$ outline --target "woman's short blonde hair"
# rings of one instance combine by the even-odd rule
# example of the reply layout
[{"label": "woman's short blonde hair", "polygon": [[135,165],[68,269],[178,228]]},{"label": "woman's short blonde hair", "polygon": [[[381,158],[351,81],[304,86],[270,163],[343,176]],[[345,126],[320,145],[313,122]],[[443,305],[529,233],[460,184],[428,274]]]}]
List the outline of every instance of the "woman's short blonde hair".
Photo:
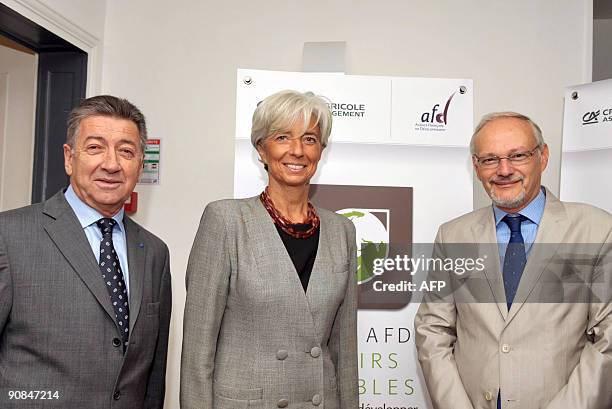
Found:
[{"label": "woman's short blonde hair", "polygon": [[332,127],[332,115],[327,102],[324,98],[311,92],[302,93],[292,90],[284,90],[271,95],[260,102],[254,112],[252,120],[251,141],[254,147],[270,136],[278,132],[288,131],[298,119],[302,119],[304,124],[304,132],[308,127],[312,117],[319,127],[321,144],[324,148],[328,143]]}]

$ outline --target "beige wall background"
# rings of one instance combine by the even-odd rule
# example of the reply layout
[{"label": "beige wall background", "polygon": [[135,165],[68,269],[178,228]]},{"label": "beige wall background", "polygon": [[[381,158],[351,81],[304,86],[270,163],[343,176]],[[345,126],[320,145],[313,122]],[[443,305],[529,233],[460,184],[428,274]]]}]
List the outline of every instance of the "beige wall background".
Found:
[{"label": "beige wall background", "polygon": [[[517,110],[531,116],[541,124],[551,149],[552,159],[543,183],[558,192],[563,98],[563,87],[590,80],[590,68],[592,5],[585,0],[452,1],[423,2],[400,0],[374,2],[362,0],[312,1],[307,3],[283,0],[218,2],[181,0],[172,3],[140,0],[129,1],[109,0],[106,15],[102,91],[124,95],[142,108],[149,120],[150,135],[162,138],[161,186],[139,187],[141,208],[136,218],[166,240],[171,248],[175,296],[168,382],[168,407],[177,408],[182,315],[184,300],[184,273],[189,251],[202,210],[209,201],[233,196],[233,176],[236,68],[249,68],[301,71],[303,43],[311,41],[347,41],[346,65],[348,74],[472,78],[475,86],[475,120],[488,111]],[[479,185],[475,189],[475,204],[479,206],[487,203]],[[451,174],[445,183],[453,183]]]},{"label": "beige wall background", "polygon": [[[379,2],[361,0],[311,1],[307,3],[290,0],[215,2],[207,0],[179,0],[172,2],[154,0],[2,0],[30,13],[27,6],[44,6],[92,37],[100,48],[95,63],[101,65],[90,93],[111,93],[128,98],[140,107],[148,118],[150,136],[162,138],[161,184],[157,186],[139,186],[140,200],[136,219],[165,240],[171,249],[174,292],[174,302],[168,374],[167,408],[178,408],[179,375],[185,269],[188,255],[202,210],[209,201],[233,196],[235,77],[237,68],[301,71],[303,42],[347,41],[346,65],[348,74],[466,78],[474,79],[475,122],[486,112],[501,110],[515,110],[529,115],[541,125],[551,150],[551,159],[543,183],[558,193],[564,86],[591,81],[593,0],[490,0],[438,1],[390,0]],[[475,208],[488,203],[479,183],[474,183]],[[451,174],[443,183],[453,183]]]}]

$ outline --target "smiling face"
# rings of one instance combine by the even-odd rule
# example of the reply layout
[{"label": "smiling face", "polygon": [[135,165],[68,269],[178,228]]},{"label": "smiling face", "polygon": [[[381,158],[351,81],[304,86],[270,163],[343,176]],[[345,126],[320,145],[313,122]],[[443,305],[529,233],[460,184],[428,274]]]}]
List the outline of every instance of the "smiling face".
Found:
[{"label": "smiling face", "polygon": [[[521,210],[526,206],[538,195],[541,184],[541,175],[547,165],[549,152],[545,144],[541,149],[536,149],[534,155],[525,163],[519,165],[511,163],[508,159],[502,159],[497,167],[487,168],[482,166],[473,158],[473,165],[478,177],[487,193],[498,207],[509,213],[515,213]],[[501,117],[493,120],[484,126],[476,136],[475,147],[475,155],[480,158],[492,156],[505,157],[514,153],[531,151],[536,147],[537,143],[529,123],[517,118],[505,118]]]},{"label": "smiling face", "polygon": [[140,147],[139,132],[135,123],[129,120],[103,116],[90,116],[81,121],[73,150],[67,143],[63,146],[66,172],[70,177],[70,183],[76,194],[82,201],[99,212],[106,217],[111,217],[119,211],[132,192],[142,170],[143,158],[143,153]]},{"label": "smiling face", "polygon": [[310,180],[315,173],[322,151],[319,128],[313,118],[305,130],[303,121],[300,117],[287,131],[274,133],[257,145],[257,149],[261,159],[268,166],[269,184],[272,188],[277,187],[281,188],[303,186],[308,186]]}]

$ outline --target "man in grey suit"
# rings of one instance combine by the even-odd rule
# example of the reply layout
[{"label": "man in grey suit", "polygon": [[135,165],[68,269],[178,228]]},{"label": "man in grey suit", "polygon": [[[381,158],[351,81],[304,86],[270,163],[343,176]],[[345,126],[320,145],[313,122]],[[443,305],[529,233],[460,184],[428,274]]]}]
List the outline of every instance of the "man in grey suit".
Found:
[{"label": "man in grey suit", "polygon": [[541,186],[541,175],[547,165],[549,152],[538,126],[524,115],[507,112],[486,115],[474,131],[471,147],[474,168],[494,206],[480,209],[441,225],[436,238],[435,255],[442,257],[464,250],[484,261],[484,269],[463,276],[450,271],[445,277],[452,291],[448,293],[428,293],[417,314],[415,322],[418,354],[434,408],[465,409],[503,408],[532,409],[610,409],[612,405],[612,307],[610,301],[610,262],[612,242],[612,216],[603,210],[585,204],[561,202],[549,191]]},{"label": "man in grey suit", "polygon": [[16,408],[109,409],[163,408],[167,346],[171,306],[171,287],[168,249],[162,241],[123,214],[123,206],[133,190],[142,169],[146,139],[146,126],[143,114],[128,101],[111,96],[97,96],[85,100],[69,114],[67,141],[64,146],[65,168],[70,178],[70,186],[44,202],[0,214],[0,408]]}]

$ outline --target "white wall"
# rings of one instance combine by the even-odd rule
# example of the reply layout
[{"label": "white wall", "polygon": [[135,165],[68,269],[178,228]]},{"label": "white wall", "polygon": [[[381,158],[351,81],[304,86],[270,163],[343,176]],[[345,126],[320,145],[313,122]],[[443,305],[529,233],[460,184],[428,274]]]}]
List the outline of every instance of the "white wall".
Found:
[{"label": "white wall", "polygon": [[102,38],[104,34],[105,15],[106,5],[106,0],[38,0],[37,2],[42,4],[54,11],[59,15],[78,26],[87,31],[92,35],[98,38]]},{"label": "white wall", "polygon": [[[151,137],[162,137],[161,186],[139,186],[140,208],[136,218],[165,240],[171,248],[175,297],[168,382],[168,408],[177,408],[182,317],[184,300],[184,273],[188,254],[203,206],[209,201],[232,196],[235,78],[237,67],[298,71],[302,68],[302,43],[312,41],[347,41],[347,73],[352,74],[468,78],[475,79],[475,120],[485,113],[497,110],[516,110],[532,116],[542,127],[551,149],[552,158],[543,183],[558,192],[563,96],[564,86],[590,81],[592,1],[588,0],[518,0],[514,1],[446,0],[436,2],[397,0],[377,2],[363,0],[311,1],[307,3],[283,0],[218,2],[196,0],[168,1],[136,0],[107,0],[102,91],[125,96],[141,107],[148,119]],[[483,194],[477,190],[475,204],[484,205]]]},{"label": "white wall", "polygon": [[35,107],[36,100],[37,56],[32,53],[23,52],[23,48],[5,39],[0,39],[0,211],[21,207],[31,203],[31,195],[33,160]]},{"label": "white wall", "polygon": [[593,81],[608,79],[612,78],[612,18],[608,18],[606,19],[595,19],[593,22]]}]

